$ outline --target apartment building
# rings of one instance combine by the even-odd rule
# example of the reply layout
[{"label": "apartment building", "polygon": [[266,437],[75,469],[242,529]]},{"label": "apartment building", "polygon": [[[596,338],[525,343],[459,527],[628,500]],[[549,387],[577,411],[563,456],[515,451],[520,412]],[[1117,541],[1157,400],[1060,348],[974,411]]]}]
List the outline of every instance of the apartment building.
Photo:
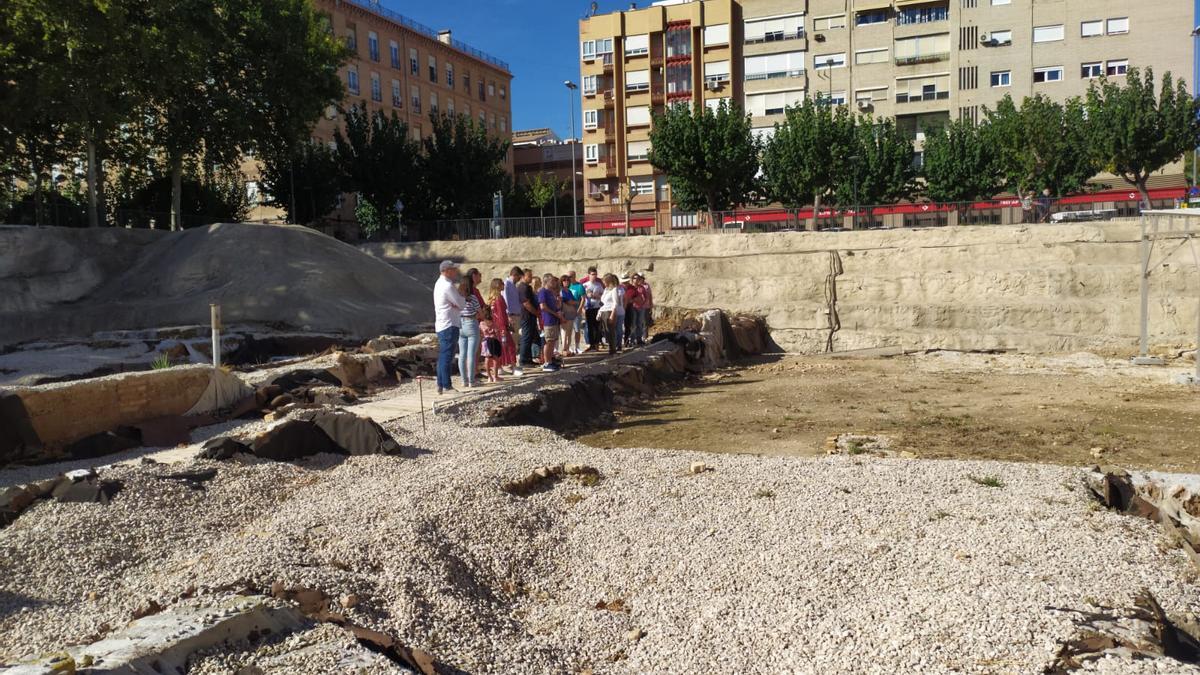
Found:
[{"label": "apartment building", "polygon": [[[669,181],[637,161],[648,149],[646,116],[640,110],[628,115],[630,88],[621,71],[630,71],[644,38],[651,46],[650,88],[669,83],[665,72],[654,69],[653,48],[667,43],[667,28],[686,18],[692,52],[690,85],[704,91],[680,99],[710,102],[726,95],[742,103],[758,135],[768,137],[788,106],[814,95],[879,116],[894,116],[921,152],[926,131],[956,118],[978,119],[1008,93],[1018,100],[1039,92],[1058,100],[1085,94],[1091,82],[1102,76],[1119,77],[1135,66],[1192,80],[1193,10],[1190,0],[1161,0],[1137,4],[1119,0],[738,0],[732,4],[695,0],[676,0],[642,9],[591,17],[580,22],[582,74],[592,93],[583,95],[588,213],[613,209],[617,183],[636,185],[635,209],[669,210]],[[729,64],[720,91],[706,89],[705,67],[719,59]],[[727,43],[709,46],[705,40],[710,28]],[[676,101],[668,96],[650,99],[649,109]],[[641,189],[652,184],[653,200]]]}]

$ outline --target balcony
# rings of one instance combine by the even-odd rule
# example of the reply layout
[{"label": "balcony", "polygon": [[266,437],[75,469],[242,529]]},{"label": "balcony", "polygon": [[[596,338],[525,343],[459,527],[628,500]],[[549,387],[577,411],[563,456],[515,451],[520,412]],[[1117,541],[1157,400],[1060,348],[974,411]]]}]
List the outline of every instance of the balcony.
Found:
[{"label": "balcony", "polygon": [[895,57],[895,64],[898,66],[908,66],[947,61],[950,59],[950,52],[940,52],[938,53],[923,54],[905,57]]},{"label": "balcony", "polygon": [[928,91],[920,94],[897,93],[896,98],[896,103],[914,103],[928,101],[945,100],[949,98],[949,91]]},{"label": "balcony", "polygon": [[806,36],[805,30],[801,28],[791,32],[777,31],[766,33],[761,38],[755,37],[748,37],[744,39],[744,44],[750,45],[753,44],[762,44],[795,40],[803,40]]},{"label": "balcony", "polygon": [[607,89],[603,91],[604,104],[606,108],[613,106],[615,101],[615,91],[612,89]]},{"label": "balcony", "polygon": [[651,89],[651,99],[654,104],[662,103],[665,99],[665,87],[661,84],[654,84]]},{"label": "balcony", "polygon": [[612,53],[606,53],[604,54],[598,54],[597,59],[602,65],[604,72],[608,73],[612,71],[614,61]]}]

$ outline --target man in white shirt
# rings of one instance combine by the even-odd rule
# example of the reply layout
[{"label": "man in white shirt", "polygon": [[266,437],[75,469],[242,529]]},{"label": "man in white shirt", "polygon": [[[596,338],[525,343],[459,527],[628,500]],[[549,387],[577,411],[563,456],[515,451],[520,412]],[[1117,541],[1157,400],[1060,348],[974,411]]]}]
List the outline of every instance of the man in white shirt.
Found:
[{"label": "man in white shirt", "polygon": [[461,327],[461,311],[466,302],[456,286],[460,273],[458,265],[454,261],[446,260],[439,264],[440,275],[434,287],[433,294],[435,313],[435,328],[439,341],[439,351],[437,369],[437,380],[438,394],[453,390],[451,383],[451,370]]},{"label": "man in white shirt", "polygon": [[[515,265],[511,270],[509,276],[504,282],[504,298],[507,309],[509,330],[511,331],[510,338],[514,345],[520,344],[523,311],[521,296],[518,287],[526,272],[520,267]],[[524,375],[519,362],[511,368],[511,374],[518,376]]]}]

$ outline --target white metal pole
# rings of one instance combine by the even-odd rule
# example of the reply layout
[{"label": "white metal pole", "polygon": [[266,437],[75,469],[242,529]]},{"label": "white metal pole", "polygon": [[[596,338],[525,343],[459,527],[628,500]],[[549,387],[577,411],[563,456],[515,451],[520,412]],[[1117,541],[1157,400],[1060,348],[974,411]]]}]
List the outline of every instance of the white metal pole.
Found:
[{"label": "white metal pole", "polygon": [[221,329],[221,319],[220,304],[210,304],[210,312],[212,335],[212,362],[214,368],[219,368],[221,364],[220,335]]},{"label": "white metal pole", "polygon": [[574,116],[574,95],[575,87],[568,83],[568,88],[570,119],[571,141],[570,149],[571,153],[571,179],[572,193],[573,233],[578,235],[578,206],[576,188],[576,148],[580,146],[575,137]]},{"label": "white metal pole", "polygon": [[1146,221],[1147,215],[1141,215],[1141,255],[1142,259],[1140,285],[1140,325],[1139,356],[1143,358],[1148,357],[1148,300],[1149,292],[1148,283],[1150,259],[1150,248]]}]

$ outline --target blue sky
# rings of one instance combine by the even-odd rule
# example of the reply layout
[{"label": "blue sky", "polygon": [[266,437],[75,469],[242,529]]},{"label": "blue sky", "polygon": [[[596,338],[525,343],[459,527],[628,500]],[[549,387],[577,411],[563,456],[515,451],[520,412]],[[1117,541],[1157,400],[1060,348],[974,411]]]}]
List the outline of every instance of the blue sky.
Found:
[{"label": "blue sky", "polygon": [[[588,11],[590,0],[449,0],[414,2],[383,0],[382,5],[436,29],[450,28],[456,38],[508,62],[514,75],[512,86],[513,117],[512,128],[519,129],[550,126],[564,138],[569,137],[570,119],[567,93],[562,81],[569,79],[578,83],[579,71],[577,38],[579,21]],[[628,7],[628,1],[599,0],[598,5],[601,13]],[[576,133],[579,132],[579,100],[575,99]],[[650,0],[641,0],[640,5],[648,5]]]}]

